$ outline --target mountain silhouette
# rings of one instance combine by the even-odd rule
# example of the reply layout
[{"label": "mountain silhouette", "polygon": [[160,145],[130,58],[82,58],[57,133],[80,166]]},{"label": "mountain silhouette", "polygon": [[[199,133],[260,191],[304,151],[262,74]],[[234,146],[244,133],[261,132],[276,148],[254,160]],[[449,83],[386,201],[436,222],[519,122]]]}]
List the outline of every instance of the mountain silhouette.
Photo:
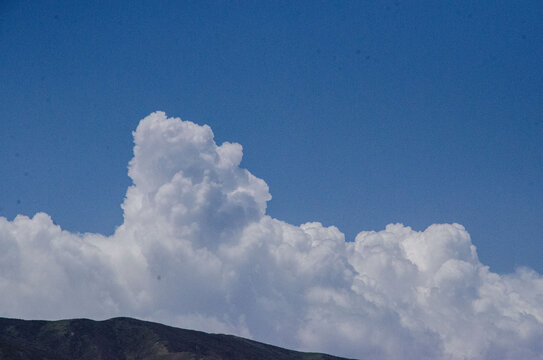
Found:
[{"label": "mountain silhouette", "polygon": [[299,352],[278,347],[231,335],[215,334],[177,328],[131,318],[122,317],[101,321],[95,321],[87,319],[78,319],[51,321],[0,318],[0,360],[89,360],[93,359],[108,360],[137,360],[142,359],[159,360],[225,360],[230,359],[289,360],[293,359],[306,360],[341,360],[342,358],[324,354]]}]

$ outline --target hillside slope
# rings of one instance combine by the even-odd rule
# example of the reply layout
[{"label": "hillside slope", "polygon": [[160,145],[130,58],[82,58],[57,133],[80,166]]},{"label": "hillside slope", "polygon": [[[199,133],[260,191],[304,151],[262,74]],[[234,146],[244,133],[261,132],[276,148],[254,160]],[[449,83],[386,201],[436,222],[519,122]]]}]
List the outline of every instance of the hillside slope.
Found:
[{"label": "hillside slope", "polygon": [[288,360],[292,359],[309,360],[339,360],[343,358],[322,354],[297,352],[230,335],[209,334],[202,332],[171,327],[160,324],[128,318],[115,318],[103,321],[80,319],[53,321],[34,321],[0,318],[0,360],[25,360],[29,359],[52,360],[88,360],[94,359],[107,360],[136,360],[141,359],[180,360],[259,359]]}]

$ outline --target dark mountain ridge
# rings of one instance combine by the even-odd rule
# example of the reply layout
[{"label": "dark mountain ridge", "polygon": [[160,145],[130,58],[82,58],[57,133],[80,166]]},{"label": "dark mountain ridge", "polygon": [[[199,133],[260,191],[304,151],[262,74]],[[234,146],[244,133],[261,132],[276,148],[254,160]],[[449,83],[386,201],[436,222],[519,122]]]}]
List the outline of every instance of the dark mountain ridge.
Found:
[{"label": "dark mountain ridge", "polygon": [[308,360],[340,360],[344,358],[323,354],[298,352],[230,335],[210,334],[198,331],[182,329],[130,318],[115,318],[103,321],[95,321],[87,319],[78,319],[51,321],[0,318],[0,360],[77,360],[81,359],[120,360],[158,359],[163,360],[195,360],[260,359],[289,360],[293,359]]}]

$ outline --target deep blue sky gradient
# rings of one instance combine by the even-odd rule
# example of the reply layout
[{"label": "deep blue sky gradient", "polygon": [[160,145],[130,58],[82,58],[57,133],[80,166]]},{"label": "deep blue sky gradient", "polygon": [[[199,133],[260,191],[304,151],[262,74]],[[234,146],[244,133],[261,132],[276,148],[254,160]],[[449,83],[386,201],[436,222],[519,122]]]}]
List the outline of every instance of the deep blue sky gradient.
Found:
[{"label": "deep blue sky gradient", "polygon": [[46,211],[60,226],[71,231],[111,233],[123,220],[120,205],[129,182],[126,166],[132,155],[132,132],[141,118],[156,110],[213,127],[217,142],[236,141],[244,146],[243,166],[268,183],[273,199],[268,205],[270,215],[295,224],[313,220],[339,227],[350,241],[361,230],[377,230],[394,221],[421,230],[433,223],[458,222],[466,226],[483,262],[494,271],[509,272],[523,264],[543,273],[543,20],[542,1],[450,2],[317,2],[136,1],[132,2],[5,1],[0,4],[0,215],[11,219],[16,215]]}]

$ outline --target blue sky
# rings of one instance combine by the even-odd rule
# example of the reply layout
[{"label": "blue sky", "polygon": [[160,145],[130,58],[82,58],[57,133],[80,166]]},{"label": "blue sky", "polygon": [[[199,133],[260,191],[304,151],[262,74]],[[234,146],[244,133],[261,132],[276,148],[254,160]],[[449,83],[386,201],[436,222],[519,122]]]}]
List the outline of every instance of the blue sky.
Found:
[{"label": "blue sky", "polygon": [[111,234],[122,221],[121,203],[128,185],[127,164],[132,156],[132,133],[140,120],[155,110],[213,127],[217,143],[234,140],[244,146],[243,166],[268,183],[273,199],[268,205],[268,214],[293,224],[315,221],[337,226],[351,240],[361,230],[381,230],[389,223],[400,222],[420,231],[432,224],[458,222],[468,229],[482,262],[498,272],[509,272],[523,264],[543,273],[543,22],[542,2],[265,2],[97,2],[93,3],[8,1],[0,4],[0,215],[11,219],[18,214],[32,215],[40,210],[50,214],[56,223],[71,231]]}]

